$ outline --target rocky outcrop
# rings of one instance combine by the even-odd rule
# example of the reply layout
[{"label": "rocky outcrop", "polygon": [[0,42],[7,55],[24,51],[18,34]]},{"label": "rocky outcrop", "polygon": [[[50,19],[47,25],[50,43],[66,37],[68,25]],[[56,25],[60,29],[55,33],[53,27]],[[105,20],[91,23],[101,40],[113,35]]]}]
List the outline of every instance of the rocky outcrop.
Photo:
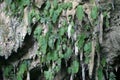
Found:
[{"label": "rocky outcrop", "polygon": [[[73,75],[69,75],[67,72],[68,69],[74,60],[78,60],[80,68],[79,72],[74,75],[77,79],[78,76],[78,80],[83,79],[81,78],[85,77],[89,79],[89,72],[91,75],[95,73],[96,66],[99,67],[99,63],[100,61],[99,57],[102,58],[103,54],[106,58],[108,64],[113,65],[120,55],[120,33],[119,35],[120,30],[119,17],[120,19],[120,14],[119,8],[120,10],[119,0],[116,0],[114,6],[112,0],[100,0],[102,1],[99,6],[100,6],[101,12],[97,11],[97,7],[92,4],[90,4],[89,0],[59,0],[58,3],[62,3],[72,2],[72,4],[67,4],[70,8],[68,10],[67,7],[62,11],[61,7],[58,7],[61,9],[56,10],[58,6],[54,4],[58,2],[51,3],[53,2],[51,0],[47,3],[45,4],[46,0],[31,0],[31,2],[29,6],[24,5],[22,20],[19,15],[15,16],[11,16],[10,11],[6,13],[7,12],[3,11],[5,7],[5,3],[0,3],[0,59],[4,57],[5,57],[4,62],[3,60],[4,65],[2,65],[3,70],[5,70],[4,66],[12,65],[16,71],[15,70],[14,75],[18,73],[20,68],[19,66],[25,61],[29,63],[29,65],[27,70],[24,76],[25,77],[31,78],[31,80],[37,79],[40,80],[45,78],[44,71],[45,70],[49,69],[49,65],[50,67],[57,66],[60,64],[61,68],[62,67],[59,72],[55,75],[55,80],[61,80],[64,78],[68,79],[71,78],[72,80],[73,76]],[[57,64],[57,62],[51,60],[50,62],[45,61],[43,59],[50,56],[50,60],[58,55],[48,55],[49,53],[51,54],[54,52],[49,52],[57,48],[56,47],[60,48],[60,52],[59,50],[55,52],[56,54],[60,53],[63,57],[66,53],[65,53],[67,49],[68,46],[71,50],[67,50],[68,56],[69,56],[71,52],[76,53],[69,57],[71,58],[65,59],[62,58],[61,59],[59,55],[58,58],[60,58],[61,63]],[[107,10],[105,9],[109,9],[108,4],[112,5],[112,10],[110,16],[109,14],[110,20],[110,25],[108,29],[104,25],[105,23],[103,18],[102,9]],[[100,38],[103,36],[103,40],[101,40],[100,44],[101,48],[100,49],[101,54],[96,50],[97,36],[100,31],[99,29],[100,29],[99,25],[104,29]],[[79,14],[76,17],[76,9],[78,5],[80,10],[80,12],[78,9],[78,13],[82,12],[81,13],[83,18],[80,17],[81,22],[76,18],[80,16]],[[28,20],[28,11],[32,16],[31,22],[29,25]],[[38,28],[37,32],[36,30],[36,36],[39,37],[35,39],[33,34],[37,26]],[[54,30],[49,33],[52,33],[52,36],[48,34],[47,33],[49,31],[48,26],[50,25],[51,30]],[[86,50],[86,51],[80,47],[80,51],[77,46],[81,46],[82,45]],[[84,59],[89,60],[90,58],[92,59],[90,64],[89,61],[85,62]],[[92,16],[94,19],[91,18],[91,11],[93,7],[93,15]],[[29,27],[30,27],[32,34],[28,32],[27,32]],[[60,36],[61,34],[61,40],[65,40],[63,42],[58,40]],[[43,9],[47,9],[50,14],[43,10]],[[84,34],[85,32],[85,37],[84,35],[80,36],[82,31]],[[44,50],[45,47],[45,50],[43,55],[42,53],[42,49]],[[36,14],[39,21],[37,23]],[[48,37],[48,42],[43,40],[47,39]],[[49,48],[52,46],[53,47],[54,45],[54,49]],[[39,20],[39,16],[41,17],[41,21]],[[51,20],[51,24],[47,23]],[[85,44],[89,42],[93,42],[89,44]],[[53,3],[56,7],[55,8],[53,7]],[[41,63],[42,59],[43,60],[45,62]],[[81,38],[82,36],[83,40],[81,42]],[[79,43],[80,41],[80,45],[75,45]],[[45,38],[46,34],[49,35]],[[38,74],[35,77],[34,74]],[[6,80],[9,78],[3,78]],[[91,49],[91,44],[92,46],[92,52]],[[40,41],[43,37],[44,39]],[[65,7],[67,5],[65,4],[64,4]],[[96,15],[95,19],[94,16],[94,15]],[[52,5],[50,8],[50,4]],[[73,5],[73,7],[69,6]],[[42,29],[40,32],[40,28]],[[56,35],[56,34],[60,34],[60,35]],[[80,40],[76,39],[80,38]],[[38,44],[37,41],[39,39]],[[41,45],[41,43],[45,43],[43,44]],[[66,74],[67,76],[68,78],[66,78]],[[92,76],[96,76],[96,73],[95,75]],[[59,20],[56,19],[59,18]],[[99,23],[96,22],[98,21]],[[100,40],[99,38],[98,41]],[[56,42],[59,41],[58,43]],[[0,67],[1,69],[1,64]],[[93,68],[88,68],[91,67]]]},{"label": "rocky outcrop", "polygon": [[110,18],[110,26],[111,27],[107,28],[107,32],[105,33],[104,34],[104,38],[102,46],[103,45],[104,46],[102,51],[104,52],[101,52],[105,54],[107,58],[107,62],[111,64],[114,64],[114,60],[118,58],[115,57],[118,57],[120,54],[120,12],[119,8],[120,10],[120,5],[119,0],[115,0],[114,5],[114,7],[115,5],[114,10],[111,11]]},{"label": "rocky outcrop", "polygon": [[25,20],[24,18],[22,21],[21,21],[19,17],[16,17],[10,16],[10,12],[8,12],[7,16],[5,10],[4,12],[5,7],[5,3],[0,3],[0,56],[4,56],[6,59],[10,56],[12,52],[17,52],[17,49],[22,46],[24,38],[25,38],[27,31],[27,24]]}]

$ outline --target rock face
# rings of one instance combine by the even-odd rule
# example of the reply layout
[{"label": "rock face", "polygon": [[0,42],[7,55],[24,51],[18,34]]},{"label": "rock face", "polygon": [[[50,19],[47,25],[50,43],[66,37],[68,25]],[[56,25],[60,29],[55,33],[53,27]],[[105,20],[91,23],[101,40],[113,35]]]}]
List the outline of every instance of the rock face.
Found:
[{"label": "rock face", "polygon": [[6,15],[6,14],[3,10],[5,7],[5,3],[1,3],[0,6],[0,56],[5,56],[6,59],[10,56],[12,51],[15,51],[16,52],[18,48],[22,46],[22,43],[27,32],[27,27],[28,26],[24,25],[25,23],[25,21],[20,21],[19,18],[15,17],[10,17],[12,16]]},{"label": "rock face", "polygon": [[115,4],[115,9],[112,11],[110,17],[111,15],[110,22],[110,29],[109,30],[111,31],[107,32],[108,33],[104,35],[104,39],[103,46],[104,46],[103,50],[102,50],[104,54],[105,54],[107,58],[107,62],[113,64],[114,59],[120,55],[120,2],[119,4],[120,1],[119,0],[115,0],[114,6]]},{"label": "rock face", "polygon": [[[29,70],[31,71],[30,74],[35,74],[31,72],[35,70],[36,70],[39,65],[41,70],[41,66],[39,56],[37,56],[36,52],[39,48],[37,47],[39,47],[37,42],[35,42],[33,36],[29,35],[28,37],[27,33],[28,21],[27,13],[28,15],[27,7],[25,5],[23,18],[21,21],[18,15],[17,17],[10,16],[3,11],[5,7],[5,3],[0,3],[0,56],[4,56],[6,60],[7,61],[5,62],[10,61],[12,52],[16,52],[15,54],[23,53],[22,56],[21,56],[15,60],[8,63],[14,65],[14,68],[17,68],[20,62],[24,61],[25,60],[30,60]],[[103,37],[104,35],[103,43],[101,44],[103,48],[102,51],[103,54],[105,54],[108,63],[112,62],[115,63],[114,60],[116,57],[120,56],[120,33],[119,35],[120,29],[120,0],[116,0],[115,2],[115,6],[113,12],[111,12],[110,25],[110,31],[104,34]],[[40,10],[42,5],[45,6],[44,3],[46,0],[34,0],[36,5],[34,6],[38,8],[34,10]],[[75,5],[78,5],[78,2],[76,2],[74,3],[75,8],[73,8],[67,11],[67,15],[63,15],[68,17],[70,15],[75,16],[75,10],[76,6]],[[58,80],[58,78],[60,74],[60,77],[65,74],[68,74],[66,73],[61,72],[58,75],[58,77],[56,76],[55,80]],[[44,30],[43,33],[46,33],[47,31],[48,30]],[[65,0],[63,1],[67,2],[70,0]],[[22,49],[21,50],[17,49],[19,48],[22,47]],[[76,33],[75,40],[77,35],[80,35]],[[76,22],[76,26],[78,24],[79,22]],[[113,0],[108,0],[111,1],[110,3],[112,3],[112,1]],[[87,20],[87,18],[85,21],[86,24]],[[103,1],[107,1],[105,0],[100,0]],[[70,30],[67,32],[70,33]],[[69,38],[71,38],[71,33],[70,36]],[[16,55],[15,57],[18,56],[20,55]],[[38,68],[38,72],[40,71]],[[14,56],[12,56],[13,59]],[[61,79],[59,79],[59,80],[63,80]],[[63,0],[58,0],[61,1]],[[85,12],[87,13],[86,10]],[[77,49],[76,51],[78,52]],[[6,80],[8,79],[3,79]],[[84,0],[86,1],[88,0]],[[78,32],[79,33],[79,29]],[[24,44],[23,42],[24,40]],[[89,15],[88,16],[89,18]],[[61,21],[62,23],[62,20]],[[36,28],[36,25],[35,26]],[[41,59],[41,56],[40,57]],[[42,70],[41,71],[42,73]],[[40,78],[41,80],[41,77]]]}]

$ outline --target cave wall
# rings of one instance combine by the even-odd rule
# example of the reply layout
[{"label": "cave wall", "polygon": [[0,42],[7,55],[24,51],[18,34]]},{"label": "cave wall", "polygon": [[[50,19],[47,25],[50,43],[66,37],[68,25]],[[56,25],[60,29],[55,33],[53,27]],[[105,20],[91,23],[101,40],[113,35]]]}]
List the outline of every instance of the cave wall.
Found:
[{"label": "cave wall", "polygon": [[[99,78],[99,71],[104,76],[100,79],[105,80],[109,79],[109,76],[107,76],[109,73],[109,69],[104,69],[102,73],[101,68],[103,65],[102,69],[112,65],[112,73],[115,68],[119,70],[119,54],[120,56],[119,49],[120,45],[119,30],[119,0],[114,1],[114,3],[110,0],[102,0],[98,3],[97,1],[91,2],[88,0],[82,1],[84,0],[58,0],[58,4],[66,3],[70,2],[71,3],[73,7],[71,9],[70,5],[66,4],[68,8],[60,12],[58,8],[62,9],[57,5],[58,6],[54,8],[55,4],[50,0],[50,3],[45,0],[31,0],[30,4],[26,3],[22,6],[23,8],[21,13],[19,10],[19,5],[17,6],[18,10],[15,8],[18,13],[13,14],[14,11],[10,9],[9,8],[12,3],[12,1],[10,5],[6,5],[5,1],[0,2],[0,58],[1,62],[0,63],[0,67],[2,71],[3,69],[3,75],[4,79],[2,80],[14,80],[12,76],[17,76],[17,79],[22,77],[23,76],[22,80],[33,80],[38,77],[38,80],[45,80],[45,71],[47,75],[47,71],[52,68],[49,65],[53,67],[55,65],[60,65],[62,67],[58,73],[56,72],[52,74],[54,75],[50,75],[51,77],[55,76],[54,80],[61,80],[65,79],[66,80],[70,79],[77,80],[81,79],[82,80],[87,79],[85,80],[90,80],[90,78],[96,80]],[[62,63],[57,63],[57,60],[52,62],[52,59],[48,60],[46,58],[50,52],[53,56],[54,56],[53,52],[50,51],[53,51],[58,49],[60,48],[57,53],[61,54],[67,58],[60,58],[60,54],[58,58],[59,58],[61,62]],[[78,66],[74,68],[78,68],[78,72],[76,73],[75,74],[73,70],[74,75],[70,74],[72,73],[66,73],[68,72],[68,68],[71,69],[70,64],[71,66],[75,60],[76,66],[78,61],[79,66]],[[9,68],[11,73],[9,73],[14,75],[10,75],[5,74],[6,68]],[[18,71],[21,71],[21,65],[25,66],[22,74]],[[77,15],[77,7],[79,6],[80,10],[81,10],[78,14],[83,14],[81,15]],[[48,41],[44,43],[48,43],[47,48],[42,45],[47,45],[45,44],[40,44],[45,42],[47,40],[49,40]],[[41,34],[40,32],[36,33],[35,34],[36,31],[42,29]],[[99,43],[100,51],[96,48]],[[52,10],[57,12],[56,13],[52,15]],[[101,57],[105,57],[105,61],[101,62],[103,58]],[[8,11],[4,11],[4,10],[7,6]],[[44,40],[44,36],[49,38],[48,39]],[[96,6],[99,7],[99,10],[96,10]],[[33,74],[37,74],[39,75],[35,77]],[[32,17],[30,19],[29,14],[30,13]],[[52,29],[51,33],[48,29]],[[42,40],[44,41],[40,42],[39,38]],[[46,62],[42,62],[45,58]],[[51,10],[50,14],[46,12],[50,11]],[[49,7],[49,5],[50,4],[53,6]],[[80,13],[82,10],[83,9],[83,13]],[[91,45],[92,49],[88,46]],[[100,69],[98,72],[97,73],[97,69]],[[50,22],[51,20],[51,24],[47,24]],[[59,44],[59,47],[55,45]],[[72,55],[68,54],[72,52]],[[81,48],[81,44],[83,48],[85,49]],[[47,78],[49,79],[47,80],[53,80],[51,79]],[[55,34],[60,34],[61,35],[57,35]],[[15,80],[16,80],[16,77],[14,77]],[[46,33],[50,33],[50,35],[48,34]],[[105,75],[104,71],[106,71]],[[44,22],[47,21],[48,19],[48,22]],[[20,75],[19,77],[18,74],[20,74]],[[17,2],[14,3],[17,4]],[[43,48],[40,47],[43,46]],[[65,56],[68,55],[68,57]],[[92,12],[93,9],[93,14]],[[33,10],[33,15],[32,13]],[[106,13],[105,15],[103,14]],[[38,17],[40,16],[41,18]],[[78,16],[83,16],[81,17]],[[106,22],[108,21],[109,23]],[[54,48],[53,46],[54,43]],[[68,51],[70,50],[71,52]],[[113,75],[112,76],[115,78]],[[82,5],[82,9],[81,8]]]}]

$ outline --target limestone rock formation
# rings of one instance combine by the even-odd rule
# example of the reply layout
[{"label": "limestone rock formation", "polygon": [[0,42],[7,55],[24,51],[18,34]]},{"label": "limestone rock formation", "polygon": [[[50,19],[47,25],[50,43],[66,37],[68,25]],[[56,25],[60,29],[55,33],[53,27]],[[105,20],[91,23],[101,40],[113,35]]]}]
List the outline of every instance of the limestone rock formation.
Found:
[{"label": "limestone rock formation", "polygon": [[22,46],[22,43],[27,32],[27,26],[25,20],[24,22],[24,18],[23,21],[20,21],[19,17],[13,17],[8,14],[10,13],[6,14],[6,12],[4,10],[5,6],[5,3],[0,3],[0,56],[5,56],[6,59],[10,56],[12,52],[16,52],[18,48]]},{"label": "limestone rock formation", "polygon": [[102,50],[104,54],[105,54],[107,58],[107,62],[111,64],[113,64],[116,57],[118,57],[120,54],[120,2],[119,4],[120,1],[119,0],[115,0],[114,3],[115,9],[111,11],[110,18],[110,26],[107,32],[107,33],[104,34],[104,40],[102,45],[104,46],[103,50]]},{"label": "limestone rock formation", "polygon": [[[67,73],[69,69],[70,70],[74,72],[73,68],[76,69],[76,66],[72,68],[72,66],[70,67],[74,61],[74,60],[78,61],[77,67],[79,71],[77,71],[79,72],[74,74],[75,80],[82,80],[83,78],[87,80],[91,80],[88,78],[92,75],[94,79],[98,74],[96,69],[101,68],[100,60],[101,60],[103,55],[106,57],[108,65],[109,64],[114,64],[116,59],[118,59],[120,55],[120,9],[120,0],[115,0],[113,4],[113,0],[98,0],[102,2],[98,2],[101,11],[97,11],[98,4],[96,7],[95,3],[91,4],[89,0],[58,0],[58,3],[66,3],[59,6],[54,7],[53,6],[52,0],[46,1],[48,0],[29,0],[31,1],[29,5],[21,6],[25,9],[21,10],[23,11],[22,19],[20,19],[19,15],[15,16],[11,16],[10,11],[6,13],[4,10],[5,6],[5,3],[0,3],[0,61],[2,55],[3,62],[1,60],[0,67],[0,72],[5,70],[7,66],[8,68],[11,64],[15,71],[12,73],[18,76],[19,71],[21,68],[22,63],[26,61],[29,65],[27,65],[27,69],[22,73],[22,77],[27,78],[26,80],[34,80],[38,78],[40,78],[37,80],[41,80],[45,78],[45,72],[47,72],[47,77],[52,76],[50,73],[50,75],[48,74],[54,70],[54,66],[58,66],[62,68],[60,70],[56,75],[56,71],[55,74],[54,72],[55,78],[54,80],[63,80],[64,77],[65,79],[66,80],[73,80],[73,75]],[[110,19],[110,24],[109,28],[107,28],[103,25],[105,24],[104,19],[102,12],[102,9],[108,11],[106,10],[111,10],[109,15]],[[83,14],[82,16],[83,20],[78,21],[78,17],[82,15],[76,15],[77,10],[75,9],[81,9],[77,12]],[[99,31],[101,25],[102,29],[103,28],[100,32],[104,34],[99,37],[103,37],[103,40],[99,41],[100,40],[97,35],[99,35],[100,29]],[[96,47],[98,47],[96,42],[100,43],[101,48],[99,52]],[[7,77],[4,76],[4,80],[12,80],[14,79],[9,79],[10,77],[11,76]],[[91,13],[96,16],[93,20],[91,17]],[[104,77],[110,73],[106,71],[106,75],[101,79],[105,80]],[[28,14],[31,20],[31,21],[29,25]],[[28,31],[27,33],[28,27],[31,29],[30,34]],[[66,6],[67,4],[67,7],[61,11],[62,10],[61,6],[63,7]],[[60,61],[51,60],[55,58],[55,60],[58,58]],[[34,36],[34,31],[38,28],[35,35]],[[100,73],[104,75],[101,69]],[[68,55],[68,58],[63,58]],[[67,3],[71,1],[71,4]],[[51,30],[53,31],[49,31],[49,27]],[[39,37],[37,38],[33,37],[35,36]],[[34,74],[38,74],[35,77]],[[48,9],[46,10],[44,12],[44,9]],[[47,24],[50,22],[52,24]],[[91,60],[91,63],[88,61]],[[1,63],[4,63],[4,64],[1,65]],[[102,67],[103,70],[105,68],[103,67]],[[19,1],[23,1],[25,0],[21,0]],[[50,4],[52,5],[50,8]],[[109,5],[110,3],[110,7],[109,9]],[[4,60],[3,58],[4,56],[5,58]],[[46,71],[48,68],[48,72]],[[112,10],[111,8],[112,5]],[[68,9],[66,8],[69,7]],[[101,17],[102,14],[102,19]],[[81,34],[84,33],[86,34]],[[47,39],[48,41],[45,40]],[[55,52],[53,51],[56,50]],[[50,71],[49,69],[50,66]],[[76,78],[78,77],[79,79]]]}]

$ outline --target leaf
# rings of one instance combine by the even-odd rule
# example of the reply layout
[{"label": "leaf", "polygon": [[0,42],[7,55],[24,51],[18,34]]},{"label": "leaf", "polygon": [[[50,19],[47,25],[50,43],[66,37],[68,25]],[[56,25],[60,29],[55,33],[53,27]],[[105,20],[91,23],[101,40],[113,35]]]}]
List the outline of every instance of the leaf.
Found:
[{"label": "leaf", "polygon": [[104,57],[102,57],[101,63],[104,68],[106,64],[106,58]]},{"label": "leaf", "polygon": [[52,18],[53,23],[57,23],[56,22],[62,10],[63,9],[59,7],[58,9],[54,11]]},{"label": "leaf", "polygon": [[47,0],[45,8],[47,11],[49,9],[51,5],[49,0]]},{"label": "leaf", "polygon": [[56,52],[55,50],[52,54],[52,61],[56,61],[58,58],[57,50]]},{"label": "leaf", "polygon": [[73,71],[71,72],[76,73],[77,73],[79,69],[79,62],[77,61],[73,61]]},{"label": "leaf", "polygon": [[83,8],[80,4],[77,8],[76,13],[76,17],[77,15],[78,20],[82,21],[84,16],[84,13]]},{"label": "leaf", "polygon": [[90,59],[90,57],[86,56],[85,57],[85,63],[88,64]]},{"label": "leaf", "polygon": [[110,72],[110,75],[109,80],[116,80],[116,77],[114,73],[112,72]]},{"label": "leaf", "polygon": [[59,56],[57,52],[58,51],[51,51],[51,54],[50,51],[47,55],[47,57],[46,57],[48,62],[52,60],[53,62],[57,60]]},{"label": "leaf", "polygon": [[15,3],[12,3],[11,5],[11,9],[14,13],[16,6],[15,8]]},{"label": "leaf", "polygon": [[57,17],[58,17],[56,13],[55,11],[52,17],[53,24],[54,23],[57,21]]},{"label": "leaf", "polygon": [[51,18],[54,12],[54,9],[52,7],[49,11],[50,15]]},{"label": "leaf", "polygon": [[40,18],[39,14],[34,10],[36,9],[32,9],[28,14],[28,20],[29,26],[32,22],[33,24],[33,19],[34,17],[36,21],[40,19]]},{"label": "leaf", "polygon": [[29,5],[30,4],[30,0],[22,0],[19,2],[21,6]]},{"label": "leaf", "polygon": [[84,49],[85,53],[90,53],[92,49],[92,45],[91,42],[89,42],[85,44]]},{"label": "leaf", "polygon": [[60,71],[61,67],[61,59],[57,59],[55,63],[56,63],[56,64],[53,70],[54,70],[55,73]]},{"label": "leaf", "polygon": [[70,9],[72,8],[72,4],[73,3],[69,2],[67,3],[66,4],[67,8]]},{"label": "leaf", "polygon": [[49,39],[49,43],[48,44],[51,49],[53,49],[54,48],[54,44],[53,39]]},{"label": "leaf", "polygon": [[62,36],[64,35],[66,30],[65,29],[64,27],[61,27],[59,31],[59,35]]},{"label": "leaf", "polygon": [[46,52],[47,46],[47,41],[45,37],[44,36],[40,36],[39,39],[38,44],[39,42],[40,49],[43,54],[47,53]]},{"label": "leaf", "polygon": [[5,67],[4,72],[5,77],[9,77],[12,71],[13,67],[14,66],[8,65],[10,66]]},{"label": "leaf", "polygon": [[54,67],[55,72],[59,72],[61,67],[59,66],[55,66],[55,69]]},{"label": "leaf", "polygon": [[23,80],[21,76],[22,75],[17,75],[17,80]]},{"label": "leaf", "polygon": [[110,27],[109,19],[107,15],[106,18],[105,23],[106,27]]},{"label": "leaf", "polygon": [[96,19],[98,15],[98,10],[97,6],[93,6],[91,13],[91,17],[92,19]]},{"label": "leaf", "polygon": [[61,59],[59,59],[55,62],[60,66],[61,64]]},{"label": "leaf", "polygon": [[97,73],[98,71],[98,80],[103,80],[103,74],[102,69],[103,68],[99,67]]},{"label": "leaf", "polygon": [[25,8],[23,7],[30,4],[30,0],[21,0],[17,2],[19,5],[20,6],[17,5],[19,10],[23,10]]},{"label": "leaf", "polygon": [[50,68],[48,71],[44,71],[44,73],[46,80],[53,80],[53,76],[54,77],[52,72]]},{"label": "leaf", "polygon": [[27,64],[28,63],[24,62],[20,65],[19,69],[19,73],[18,71],[19,75],[23,75],[24,73],[27,69]]},{"label": "leaf", "polygon": [[58,0],[54,0],[53,3],[54,8],[57,8],[58,2]]},{"label": "leaf", "polygon": [[72,50],[69,46],[67,49],[67,51],[64,55],[65,60],[66,59],[70,58],[70,57],[72,54]]},{"label": "leaf", "polygon": [[70,2],[66,2],[68,3],[62,3],[58,6],[61,7],[63,9],[71,9],[72,7],[72,3]]},{"label": "leaf", "polygon": [[90,25],[84,25],[85,30],[90,30],[91,26],[90,28]]},{"label": "leaf", "polygon": [[26,61],[24,61],[20,64],[19,69],[17,73],[17,80],[23,80],[23,76],[24,74],[27,70],[28,65]]},{"label": "leaf", "polygon": [[52,56],[50,52],[49,52],[46,57],[46,58],[49,63],[52,59]]},{"label": "leaf", "polygon": [[70,73],[74,74],[78,72],[79,68],[79,62],[76,60],[72,62],[72,64],[68,69],[68,73]]},{"label": "leaf", "polygon": [[50,36],[49,39],[48,44],[51,49],[55,48],[54,47],[54,38],[55,40],[54,35]]},{"label": "leaf", "polygon": [[42,30],[41,26],[37,26],[37,27],[34,32],[34,37],[37,38],[37,41],[39,37],[42,32]]},{"label": "leaf", "polygon": [[36,13],[35,17],[37,21],[40,20],[40,15]]},{"label": "leaf", "polygon": [[78,46],[80,50],[83,46],[85,41],[83,40],[87,37],[86,36],[83,32],[80,36],[78,36],[77,46]]}]

